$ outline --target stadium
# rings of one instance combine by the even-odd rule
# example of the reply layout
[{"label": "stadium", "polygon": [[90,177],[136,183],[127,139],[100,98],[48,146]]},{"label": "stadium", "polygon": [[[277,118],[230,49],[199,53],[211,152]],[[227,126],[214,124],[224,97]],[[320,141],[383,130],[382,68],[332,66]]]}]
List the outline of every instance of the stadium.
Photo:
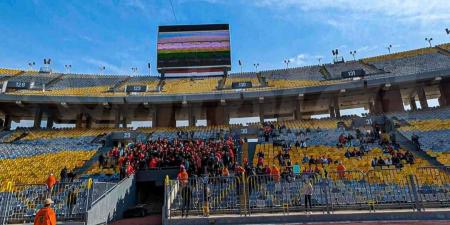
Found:
[{"label": "stadium", "polygon": [[52,71],[52,59],[44,58],[44,65],[37,70],[22,68],[0,68],[0,218],[3,224],[33,224],[41,207],[51,207],[59,224],[278,224],[321,223],[414,224],[448,224],[450,214],[450,42],[418,48],[346,61],[335,49],[332,62],[293,67],[286,61],[286,68],[259,70],[257,63],[253,72],[235,72],[232,67],[234,61],[230,35],[232,28],[229,24],[158,25],[156,47],[158,76],[118,75],[62,72]]}]

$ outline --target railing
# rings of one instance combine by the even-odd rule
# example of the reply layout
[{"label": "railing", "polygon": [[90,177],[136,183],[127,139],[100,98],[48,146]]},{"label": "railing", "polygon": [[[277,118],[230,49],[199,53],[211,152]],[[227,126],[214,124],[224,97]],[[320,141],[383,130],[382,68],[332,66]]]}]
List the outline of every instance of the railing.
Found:
[{"label": "railing", "polygon": [[99,199],[102,195],[116,185],[116,183],[94,182],[90,179],[87,180],[55,184],[51,191],[43,184],[15,184],[11,182],[4,182],[0,183],[0,224],[16,223],[28,223],[33,221],[35,215],[39,209],[43,207],[43,203],[46,198],[50,198],[55,202],[52,206],[56,214],[58,221],[86,221],[86,214],[92,203]]},{"label": "railing", "polygon": [[281,212],[286,213],[305,210],[305,197],[301,191],[307,180],[313,184],[312,205],[313,210],[325,213],[347,209],[358,210],[401,209],[410,209],[419,211],[431,207],[450,207],[450,167],[426,167],[418,169],[416,173],[401,177],[396,169],[382,169],[372,170],[365,173],[359,171],[333,172],[328,173],[327,177],[314,173],[305,173],[294,176],[274,176],[268,175],[217,177],[200,177],[190,178],[187,183],[174,180],[166,180],[165,187],[166,194],[165,198],[163,220],[169,219],[173,216],[186,215],[201,215],[205,216],[223,214],[234,214],[247,215],[255,213],[262,213]]},{"label": "railing", "polygon": [[4,191],[0,193],[0,216],[2,224],[13,223],[25,223],[32,222],[37,211],[43,207],[43,203],[46,198],[50,198],[55,202],[52,206],[56,214],[59,221],[69,220],[74,221],[83,221],[88,207],[88,200],[92,181],[76,181],[78,182],[64,183],[57,183],[50,191],[46,185],[38,184],[28,184],[13,185],[11,182]]}]

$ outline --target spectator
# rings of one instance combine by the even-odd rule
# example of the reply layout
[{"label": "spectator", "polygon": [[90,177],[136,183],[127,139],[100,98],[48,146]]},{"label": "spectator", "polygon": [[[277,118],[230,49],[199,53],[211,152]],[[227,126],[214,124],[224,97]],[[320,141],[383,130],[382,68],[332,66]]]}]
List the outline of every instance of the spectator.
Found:
[{"label": "spectator", "polygon": [[182,211],[182,218],[184,215],[187,219],[191,203],[192,195],[192,191],[190,187],[187,183],[182,183],[181,195],[182,199],[183,200],[181,209]]},{"label": "spectator", "polygon": [[67,177],[68,182],[73,182],[76,176],[75,172],[73,171],[75,170],[72,170],[68,172]]},{"label": "spectator", "polygon": [[339,163],[336,169],[337,169],[338,175],[340,179],[343,179],[345,176],[346,169],[344,165],[343,166],[342,162],[339,162]]},{"label": "spectator", "polygon": [[56,215],[54,211],[50,206],[54,203],[50,198],[47,198],[44,202],[44,207],[39,210],[35,217],[34,221],[34,225],[56,225]]},{"label": "spectator", "polygon": [[68,212],[69,214],[73,214],[73,210],[75,205],[76,205],[77,199],[77,193],[75,189],[71,189],[68,194],[67,196],[66,205],[67,203]]},{"label": "spectator", "polygon": [[68,177],[67,167],[65,167],[61,170],[60,174],[61,182],[66,182]]},{"label": "spectator", "polygon": [[179,180],[180,184],[184,185],[188,184],[188,182],[189,176],[184,167],[181,167],[181,171],[178,173],[177,178]]},{"label": "spectator", "polygon": [[419,139],[419,136],[417,134],[413,133],[411,137],[412,142],[416,147],[418,150],[421,150]]},{"label": "spectator", "polygon": [[312,200],[313,187],[310,180],[308,179],[309,180],[305,180],[305,182],[301,190],[301,192],[304,196],[305,200],[305,212],[306,214],[310,214],[312,212],[308,211],[308,204],[310,210],[312,209],[311,198]]},{"label": "spectator", "polygon": [[102,169],[105,163],[105,158],[104,154],[100,154],[100,156],[98,158],[99,168]]},{"label": "spectator", "polygon": [[47,179],[46,181],[47,189],[49,192],[51,196],[51,193],[53,189],[53,188],[57,181],[56,178],[53,174],[52,172]]},{"label": "spectator", "polygon": [[271,170],[271,175],[274,181],[274,182],[279,183],[280,181],[280,170],[276,166],[274,163]]}]

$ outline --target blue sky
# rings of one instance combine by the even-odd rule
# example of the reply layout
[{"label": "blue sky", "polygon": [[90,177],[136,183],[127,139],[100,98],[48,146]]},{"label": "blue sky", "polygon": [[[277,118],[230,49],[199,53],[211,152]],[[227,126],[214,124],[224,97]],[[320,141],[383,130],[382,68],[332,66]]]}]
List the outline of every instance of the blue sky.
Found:
[{"label": "blue sky", "polygon": [[332,58],[331,49],[338,48],[346,60],[351,58],[349,51],[357,50],[357,58],[387,53],[386,46],[392,43],[394,51],[398,51],[426,46],[425,37],[433,37],[433,44],[450,42],[450,36],[443,30],[450,27],[450,1],[446,0],[413,1],[409,0],[376,0],[372,1],[324,0],[307,1],[295,0],[172,0],[176,18],[175,20],[169,0],[104,0],[52,1],[36,0],[32,1],[0,0],[0,67],[13,68],[26,68],[29,61],[36,61],[35,69],[42,65],[42,58],[52,58],[52,68],[57,71],[65,71],[64,65],[72,64],[71,72],[82,73],[98,73],[100,65],[106,67],[105,74],[131,74],[131,67],[137,67],[140,74],[148,74],[147,63],[151,62],[155,75],[157,25],[211,23],[230,23],[231,30],[233,71],[240,71],[237,63],[238,59],[243,61],[245,71],[254,70],[253,63],[259,63],[261,69],[284,68],[283,59],[291,59],[291,66],[300,66],[318,63],[317,58],[321,57],[323,62],[330,62]]}]

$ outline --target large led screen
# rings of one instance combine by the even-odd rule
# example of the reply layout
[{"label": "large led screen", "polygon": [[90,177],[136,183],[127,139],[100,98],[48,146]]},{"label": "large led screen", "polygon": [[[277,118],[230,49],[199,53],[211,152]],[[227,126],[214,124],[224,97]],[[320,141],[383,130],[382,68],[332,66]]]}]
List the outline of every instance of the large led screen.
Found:
[{"label": "large led screen", "polygon": [[167,73],[178,73],[213,72],[229,70],[231,64],[230,53],[230,37],[228,24],[214,24],[210,25],[192,25],[170,26],[159,26],[157,49],[157,64],[158,70]]}]

